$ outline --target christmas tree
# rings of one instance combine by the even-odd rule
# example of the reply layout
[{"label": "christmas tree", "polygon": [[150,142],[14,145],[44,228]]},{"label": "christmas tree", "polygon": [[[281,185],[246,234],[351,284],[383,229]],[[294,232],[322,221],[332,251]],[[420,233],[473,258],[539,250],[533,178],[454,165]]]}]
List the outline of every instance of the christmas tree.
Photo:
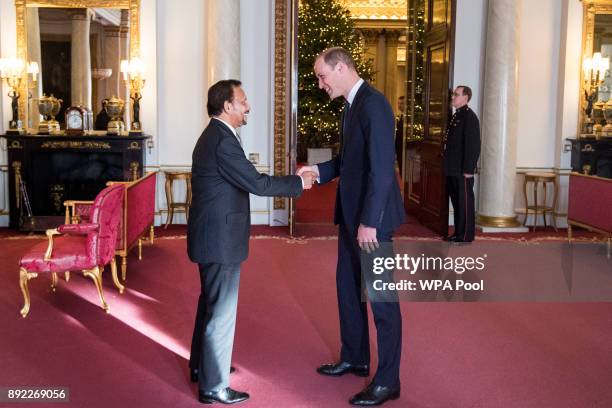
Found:
[{"label": "christmas tree", "polygon": [[355,61],[357,70],[361,77],[367,80],[371,80],[373,76],[373,70],[370,61],[365,60],[361,40],[355,29],[349,10],[344,7],[336,0],[300,0],[298,12],[298,161],[305,161],[307,148],[315,148],[335,146],[338,142],[339,130],[339,121],[344,101],[340,98],[331,101],[326,93],[318,88],[318,80],[313,72],[314,61],[317,55],[326,48],[337,46],[345,48],[352,56]]}]

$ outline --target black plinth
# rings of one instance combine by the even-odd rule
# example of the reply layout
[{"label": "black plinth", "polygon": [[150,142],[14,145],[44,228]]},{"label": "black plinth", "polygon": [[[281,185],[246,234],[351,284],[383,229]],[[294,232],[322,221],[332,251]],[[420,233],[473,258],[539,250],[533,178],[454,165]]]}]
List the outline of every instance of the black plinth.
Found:
[{"label": "black plinth", "polygon": [[[151,137],[146,135],[112,136],[16,135],[7,134],[0,137],[7,139],[9,176],[10,227],[33,231],[40,231],[62,224],[65,210],[63,204],[64,200],[92,200],[108,181],[128,181],[143,175],[146,139]],[[29,216],[19,184],[22,179],[30,204],[32,217]]]},{"label": "black plinth", "polygon": [[583,137],[576,139],[567,139],[572,144],[571,159],[571,163],[572,171],[583,173],[588,168],[590,174],[606,178],[612,178],[612,137],[596,139],[595,137]]}]

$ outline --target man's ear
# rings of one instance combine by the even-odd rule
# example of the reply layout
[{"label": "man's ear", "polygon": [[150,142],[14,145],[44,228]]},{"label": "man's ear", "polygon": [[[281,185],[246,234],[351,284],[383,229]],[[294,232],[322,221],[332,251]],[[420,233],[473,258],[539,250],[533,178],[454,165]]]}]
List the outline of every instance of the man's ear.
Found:
[{"label": "man's ear", "polygon": [[229,101],[225,101],[223,106],[224,112],[229,113],[230,107],[231,107],[231,103]]}]

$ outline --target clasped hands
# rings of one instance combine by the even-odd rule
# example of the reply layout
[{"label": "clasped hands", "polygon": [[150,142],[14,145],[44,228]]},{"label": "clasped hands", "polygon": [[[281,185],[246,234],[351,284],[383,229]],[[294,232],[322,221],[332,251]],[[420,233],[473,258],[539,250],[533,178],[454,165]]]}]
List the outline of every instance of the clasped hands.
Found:
[{"label": "clasped hands", "polygon": [[[357,238],[360,248],[368,253],[374,252],[379,246],[377,239],[376,228],[361,224],[360,224],[358,229]],[[314,166],[303,166],[297,170],[296,175],[300,176],[304,182],[304,189],[310,189],[319,176],[318,167]],[[307,180],[311,181],[311,185],[307,187]]]}]

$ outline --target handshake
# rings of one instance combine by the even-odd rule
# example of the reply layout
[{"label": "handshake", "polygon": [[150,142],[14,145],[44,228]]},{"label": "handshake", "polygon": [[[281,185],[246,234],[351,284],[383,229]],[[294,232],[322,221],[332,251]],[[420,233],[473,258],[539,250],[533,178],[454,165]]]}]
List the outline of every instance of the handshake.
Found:
[{"label": "handshake", "polygon": [[312,166],[303,166],[297,170],[296,175],[301,177],[303,182],[304,190],[308,190],[311,189],[319,175],[318,169],[316,165]]}]

